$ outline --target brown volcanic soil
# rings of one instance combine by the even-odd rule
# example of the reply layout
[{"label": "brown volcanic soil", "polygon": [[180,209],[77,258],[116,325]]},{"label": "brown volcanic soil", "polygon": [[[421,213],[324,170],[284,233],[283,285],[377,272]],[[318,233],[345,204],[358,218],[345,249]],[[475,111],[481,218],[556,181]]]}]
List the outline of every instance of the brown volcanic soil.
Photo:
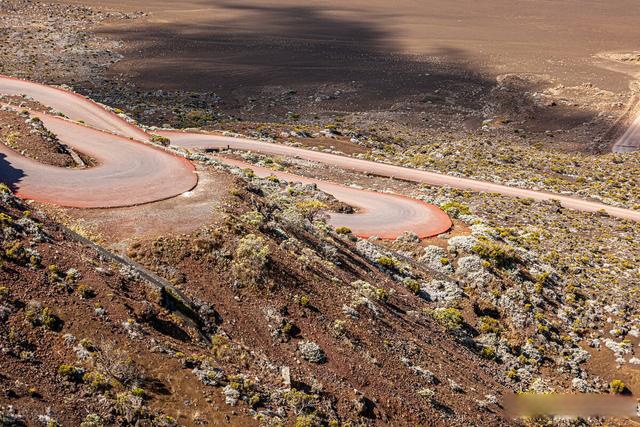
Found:
[{"label": "brown volcanic soil", "polygon": [[[499,425],[518,424],[505,418],[500,405],[491,402],[490,394],[499,400],[511,391],[496,373],[497,366],[482,359],[430,318],[426,301],[390,279],[388,274],[356,253],[353,242],[345,238],[318,235],[299,226],[257,226],[242,222],[241,215],[256,209],[269,218],[275,206],[256,187],[238,179],[224,185],[229,194],[218,213],[216,226],[205,226],[182,236],[141,239],[127,254],[156,271],[199,302],[214,310],[217,333],[210,348],[198,346],[197,336],[177,318],[156,304],[158,296],[138,281],[132,281],[116,266],[102,261],[95,252],[64,238],[55,224],[37,214],[51,240],[48,244],[16,236],[22,245],[39,251],[42,267],[29,267],[29,256],[14,256],[15,235],[5,232],[3,266],[0,270],[0,282],[5,285],[0,303],[8,307],[8,320],[0,324],[0,354],[0,384],[8,393],[0,395],[0,406],[15,405],[31,425],[50,405],[53,417],[67,425],[77,425],[90,410],[109,418],[110,405],[100,401],[99,393],[90,391],[90,380],[70,382],[57,372],[60,364],[80,365],[89,371],[97,369],[90,360],[78,360],[66,334],[76,336],[76,344],[87,337],[106,355],[112,346],[125,353],[143,373],[147,407],[177,418],[182,425],[196,425],[200,419],[216,424],[251,425],[250,410],[243,402],[233,408],[224,404],[221,387],[206,387],[189,370],[211,356],[233,384],[233,374],[244,374],[254,382],[268,406],[295,405],[295,393],[305,393],[326,416],[377,425],[442,425],[470,420],[477,425]],[[234,280],[233,261],[242,260],[235,250],[240,238],[250,233],[260,236],[270,249],[269,261],[256,283]],[[40,302],[63,321],[53,331],[29,324],[27,305],[32,299]],[[355,279],[363,279],[385,290],[387,297],[356,307],[354,318],[344,314],[344,306],[357,301],[364,289]],[[297,347],[304,340],[316,341],[326,354],[326,363],[314,364],[303,360]],[[0,202],[0,211],[10,214],[3,222],[13,226],[27,206],[11,207]],[[294,395],[282,394],[281,366],[290,367]],[[129,319],[136,319],[145,335],[137,338],[126,332]],[[65,271],[73,267],[80,271],[80,281],[68,281]],[[287,411],[287,426],[303,413],[290,407]],[[62,274],[54,281],[46,266],[56,263]],[[79,284],[91,287],[96,295],[83,299]],[[112,396],[133,386],[115,384]],[[328,244],[337,250],[323,255],[321,248]],[[419,394],[425,390],[435,393],[432,399]],[[102,306],[107,315],[95,311]],[[303,305],[301,295],[309,299]]]},{"label": "brown volcanic soil", "polygon": [[[145,391],[145,407],[173,417],[182,425],[195,425],[204,418],[216,425],[255,425],[250,417],[236,414],[231,407],[225,405],[220,393],[199,383],[189,369],[182,368],[179,355],[166,349],[192,354],[208,350],[197,343],[197,334],[180,323],[179,319],[156,303],[158,294],[144,282],[122,273],[119,265],[104,260],[94,250],[67,238],[56,224],[36,213],[31,216],[35,223],[19,220],[28,207],[1,193],[0,210],[3,216],[3,230],[2,247],[20,247],[10,260],[2,250],[2,265],[0,272],[0,415],[8,405],[15,407],[27,425],[43,424],[38,418],[47,414],[62,425],[79,425],[88,413],[96,413],[102,415],[105,425],[119,425],[123,418],[112,418],[113,403],[80,381],[72,381],[59,374],[59,366],[65,364],[84,368],[86,372],[101,371],[94,361],[95,354],[103,354],[114,362],[127,360],[143,376],[140,385]],[[59,319],[52,328],[32,324],[28,319],[29,305],[36,301]],[[158,316],[142,327],[142,334],[135,337],[128,335],[122,325],[149,309]],[[77,355],[82,339],[92,343],[91,355],[84,359]],[[115,393],[126,392],[127,385],[113,383],[113,389],[103,392],[115,399]],[[24,247],[36,251],[40,260],[35,262],[24,259]],[[69,280],[64,273],[72,268],[77,270],[79,280]],[[93,290],[91,295],[82,297],[81,286]],[[53,278],[49,265],[56,265],[60,273]],[[9,228],[17,230],[18,234],[8,233]],[[105,309],[103,314],[98,313],[97,308]],[[30,224],[38,224],[38,232]]]},{"label": "brown volcanic soil", "polygon": [[19,115],[12,111],[0,111],[0,142],[21,153],[26,156],[46,164],[62,167],[75,167],[76,164],[71,156],[67,151],[58,141],[46,140],[40,135],[31,133],[32,129],[25,121],[29,116]]},{"label": "brown volcanic soil", "polygon": [[43,210],[81,234],[92,239],[111,246],[121,250],[126,249],[131,243],[141,239],[153,239],[165,235],[189,233],[205,225],[214,224],[218,219],[216,212],[222,202],[232,181],[230,175],[205,166],[198,165],[198,185],[193,190],[163,201],[130,207],[111,209],[65,209],[50,205],[39,205]]},{"label": "brown volcanic soil", "polygon": [[[305,391],[320,389],[320,395],[330,399],[334,410],[344,419],[380,425],[443,425],[461,422],[460,412],[465,411],[464,421],[482,425],[506,425],[519,423],[503,418],[500,406],[481,410],[477,403],[491,393],[499,397],[509,392],[492,371],[492,367],[455,340],[424,315],[425,302],[402,286],[393,282],[377,268],[355,252],[353,243],[346,239],[321,238],[294,226],[282,228],[291,237],[284,242],[267,227],[244,225],[236,220],[249,209],[256,209],[268,217],[272,207],[268,199],[256,196],[255,189],[238,180],[230,189],[234,197],[225,204],[222,223],[215,228],[205,227],[188,235],[140,242],[129,251],[129,256],[168,279],[195,300],[215,302],[215,308],[223,322],[219,325],[227,337],[257,352],[264,352],[270,363],[291,368],[293,387]],[[227,259],[234,250],[234,240],[250,232],[264,238],[270,250],[269,262],[257,283],[250,286],[234,280],[231,263]],[[357,277],[388,290],[391,296],[373,311],[360,306],[355,319],[344,314],[345,306],[353,303]],[[304,361],[296,347],[304,340],[316,341],[326,354],[326,363],[315,364]],[[328,242],[338,250],[328,264],[315,250]],[[414,371],[417,366],[428,367],[436,377],[432,382]],[[432,388],[436,394],[433,402],[426,401],[417,393],[425,388]],[[465,391],[452,391],[450,381],[459,384]],[[293,332],[284,333],[282,324],[293,324]],[[308,303],[301,304],[301,296],[308,298]],[[460,373],[458,366],[465,366],[467,370]],[[344,331],[337,327],[342,322]],[[236,363],[232,357],[227,363]]]},{"label": "brown volcanic soil", "polygon": [[[236,2],[191,0],[176,4],[165,0],[154,0],[140,4],[117,0],[66,0],[70,2],[128,10],[144,9],[153,13],[147,22],[115,24],[104,27],[102,32],[126,41],[125,58],[112,69],[113,76],[122,73],[144,88],[203,90],[240,96],[269,88],[292,89],[316,94],[357,91],[357,101],[347,96],[341,107],[383,106],[410,93],[431,91],[443,86],[492,84],[494,76],[506,73],[548,74],[567,85],[576,85],[589,81],[602,88],[617,91],[627,89],[627,77],[597,67],[591,57],[599,52],[613,50],[632,50],[637,47],[637,23],[640,13],[634,0],[594,1],[562,1],[496,0],[480,2],[469,0],[453,2],[445,0],[412,1],[354,0],[347,3],[334,0],[304,2],[304,6],[293,0]],[[483,72],[484,78],[469,78],[475,72]]]}]

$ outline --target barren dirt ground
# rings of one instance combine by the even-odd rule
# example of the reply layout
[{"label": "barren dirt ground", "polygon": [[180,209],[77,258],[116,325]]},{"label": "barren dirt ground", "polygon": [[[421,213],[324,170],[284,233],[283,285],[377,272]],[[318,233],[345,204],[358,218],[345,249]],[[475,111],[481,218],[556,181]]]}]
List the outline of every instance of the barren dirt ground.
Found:
[{"label": "barren dirt ground", "polygon": [[[292,0],[227,2],[214,0],[190,0],[177,4],[164,0],[141,3],[118,0],[62,0],[116,10],[149,12],[148,17],[131,22],[110,21],[97,27],[98,34],[124,44],[118,51],[124,58],[109,69],[105,76],[112,81],[127,82],[140,91],[194,91],[220,96],[219,110],[241,120],[281,121],[301,113],[305,118],[330,116],[337,113],[385,112],[387,120],[408,122],[415,128],[477,130],[485,119],[503,116],[516,129],[526,129],[539,139],[563,149],[593,152],[605,152],[624,131],[625,112],[633,108],[629,84],[635,79],[605,54],[633,52],[637,47],[637,23],[640,13],[636,1],[565,1],[495,0],[482,2],[437,0],[396,2],[355,0],[347,3],[333,0],[298,2]],[[560,130],[565,133],[560,144],[553,142],[546,134]]]},{"label": "barren dirt ground", "polygon": [[550,74],[568,86],[589,81],[606,90],[623,90],[627,88],[627,78],[614,71],[605,72],[589,59],[600,51],[637,49],[637,22],[640,17],[640,9],[634,0],[595,1],[571,0],[567,1],[493,0],[488,2],[435,0],[413,1],[354,0],[347,3],[334,0],[299,2],[294,0],[229,2],[212,0],[188,0],[178,4],[164,0],[153,0],[142,3],[119,0],[65,0],[69,2],[129,10],[145,10],[153,13],[145,24],[132,26],[127,24],[105,27],[103,31],[129,42],[129,51],[112,72],[130,74],[139,79],[139,84],[151,88],[175,87],[197,89],[227,89],[240,85],[251,88],[273,85],[300,86],[356,82],[383,97],[396,95],[384,90],[419,89],[451,77],[447,75],[426,75],[430,67],[446,61],[453,71],[485,72],[489,75],[508,73]]},{"label": "barren dirt ground", "polygon": [[215,214],[232,181],[229,175],[212,169],[199,167],[199,185],[192,191],[184,193],[177,197],[162,201],[138,206],[112,209],[64,209],[49,205],[40,205],[41,208],[49,212],[78,231],[112,247],[123,251],[134,242],[141,240],[152,240],[161,236],[170,235],[188,234],[205,225],[212,225],[219,219]]}]

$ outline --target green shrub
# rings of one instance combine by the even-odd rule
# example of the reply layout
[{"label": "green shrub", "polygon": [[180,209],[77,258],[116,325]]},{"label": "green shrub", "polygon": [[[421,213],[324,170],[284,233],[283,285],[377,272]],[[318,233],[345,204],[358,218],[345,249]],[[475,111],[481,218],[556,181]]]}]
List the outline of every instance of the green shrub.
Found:
[{"label": "green shrub", "polygon": [[82,378],[83,381],[88,384],[91,389],[95,392],[101,393],[111,389],[111,385],[105,376],[98,372],[87,372]]},{"label": "green shrub", "polygon": [[610,392],[614,394],[622,394],[627,392],[627,388],[624,382],[618,379],[615,379],[611,381],[610,386]]},{"label": "green shrub", "polygon": [[463,327],[464,323],[464,319],[461,313],[458,309],[454,308],[438,308],[433,311],[433,315],[434,319],[444,326],[450,330],[459,330]]},{"label": "green shrub", "polygon": [[481,355],[484,358],[490,360],[494,360],[498,357],[497,356],[495,349],[487,346],[482,348]]},{"label": "green shrub", "polygon": [[68,364],[63,364],[58,367],[58,374],[64,378],[69,381],[79,381],[83,372],[82,369]]},{"label": "green shrub", "polygon": [[31,255],[29,258],[29,262],[30,266],[34,269],[39,269],[40,267],[40,260],[39,256],[35,255]]},{"label": "green shrub", "polygon": [[489,316],[484,316],[480,318],[479,328],[478,328],[481,333],[489,333],[500,334],[503,332],[503,328],[499,321],[499,320],[493,318]]},{"label": "green shrub", "polygon": [[300,415],[296,417],[295,423],[295,427],[319,427],[324,425],[324,424],[321,418],[314,414],[310,414],[306,415]]},{"label": "green shrub", "polygon": [[399,265],[398,261],[391,257],[387,256],[382,256],[377,259],[377,263],[383,267],[390,269],[396,269]]},{"label": "green shrub", "polygon": [[40,326],[50,330],[57,330],[60,328],[62,321],[47,307],[42,307],[40,303],[32,302],[27,307],[25,311],[25,318],[34,326]]},{"label": "green shrub", "polygon": [[297,202],[296,205],[297,210],[305,217],[311,219],[319,212],[328,208],[326,204],[317,200],[311,199]]},{"label": "green shrub", "polygon": [[250,168],[245,168],[241,170],[247,178],[251,179],[256,177],[256,175],[254,171]]},{"label": "green shrub", "polygon": [[80,427],[103,427],[105,424],[103,420],[98,414],[93,413],[87,415],[84,420],[80,425]]},{"label": "green shrub", "polygon": [[302,296],[301,296],[299,300],[299,304],[303,307],[305,307],[309,306],[310,302],[310,298],[308,296],[304,295]]},{"label": "green shrub", "polygon": [[389,292],[384,288],[375,288],[375,294],[377,299],[381,301],[387,301],[389,298]]},{"label": "green shrub", "polygon": [[416,294],[420,293],[421,289],[420,284],[417,280],[409,278],[405,278],[403,282],[404,282],[404,284],[409,290],[415,294]]},{"label": "green shrub", "polygon": [[241,221],[248,225],[252,226],[257,227],[261,226],[264,222],[265,218],[263,214],[258,211],[254,210],[255,211],[250,211],[245,213],[240,217]]},{"label": "green shrub", "polygon": [[340,226],[335,229],[335,233],[343,235],[350,234],[352,233],[352,230],[348,227],[344,226]]},{"label": "green shrub", "polygon": [[0,212],[0,223],[5,224],[10,224],[13,222],[13,218],[10,216],[4,213]]},{"label": "green shrub", "polygon": [[22,263],[25,259],[27,253],[23,246],[21,242],[17,241],[8,244],[5,248],[5,254],[7,258],[17,263]]},{"label": "green shrub", "polygon": [[457,217],[461,215],[470,215],[470,210],[469,206],[468,206],[456,201],[445,202],[442,206],[441,204],[441,209],[445,211],[448,214],[454,217]]},{"label": "green shrub", "polygon": [[57,266],[58,265],[52,264],[48,266],[48,276],[50,281],[53,282],[58,280],[59,278],[59,270]]},{"label": "green shrub", "polygon": [[80,284],[76,289],[77,292],[80,297],[84,299],[89,299],[95,297],[95,291],[91,288],[88,286],[84,284]]},{"label": "green shrub", "polygon": [[53,314],[49,308],[45,307],[40,313],[40,319],[42,326],[46,329],[53,330],[57,329],[60,319],[54,314]]},{"label": "green shrub", "polygon": [[131,390],[131,394],[137,397],[144,398],[146,395],[146,393],[144,389],[137,387],[136,387]]},{"label": "green shrub", "polygon": [[270,254],[270,250],[263,237],[252,234],[248,234],[240,240],[236,249],[236,254],[232,269],[237,278],[246,281],[255,282],[260,276],[264,267],[266,266]]},{"label": "green shrub", "polygon": [[94,343],[93,342],[93,341],[88,338],[84,338],[79,341],[80,346],[81,346],[85,349],[90,352],[96,352],[98,349]]},{"label": "green shrub", "polygon": [[474,252],[482,258],[492,263],[498,267],[507,267],[517,262],[517,257],[512,247],[501,243],[492,241],[486,238],[480,238],[476,244],[472,247],[472,251]]},{"label": "green shrub", "polygon": [[162,144],[160,145],[166,146],[170,145],[170,141],[171,142],[169,138],[160,135],[154,134],[152,134],[151,137],[151,141],[155,143]]}]

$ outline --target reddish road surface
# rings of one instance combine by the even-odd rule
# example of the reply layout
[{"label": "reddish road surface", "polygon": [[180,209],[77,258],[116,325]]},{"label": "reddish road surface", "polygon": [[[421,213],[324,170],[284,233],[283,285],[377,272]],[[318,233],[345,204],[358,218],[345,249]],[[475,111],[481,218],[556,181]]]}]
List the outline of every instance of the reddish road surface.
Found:
[{"label": "reddish road surface", "polygon": [[58,117],[33,113],[40,118],[48,129],[57,134],[61,141],[97,160],[98,165],[92,168],[76,170],[50,166],[20,155],[4,144],[0,144],[0,159],[4,153],[4,157],[0,171],[0,181],[13,183],[16,193],[22,197],[72,207],[92,208],[129,206],[161,200],[176,196],[195,187],[197,179],[193,165],[185,159],[172,155],[158,148],[122,137],[83,126]]},{"label": "reddish road surface", "polygon": [[221,157],[217,157],[220,161],[243,168],[250,167],[258,176],[263,177],[274,175],[282,180],[307,184],[316,184],[319,189],[334,196],[338,200],[346,203],[358,209],[358,214],[347,214],[331,213],[329,222],[335,226],[348,226],[356,236],[369,237],[373,235],[386,239],[394,239],[406,231],[411,231],[422,237],[434,236],[447,230],[452,226],[451,221],[447,214],[435,206],[404,196],[356,189],[335,183],[272,170],[239,161]]},{"label": "reddish road surface", "polygon": [[[0,147],[8,164],[0,173],[0,179],[13,180],[19,194],[29,198],[70,206],[93,207],[108,207],[129,205],[158,200],[179,194],[193,187],[196,179],[192,166],[187,162],[163,151],[98,130],[113,132],[133,139],[146,140],[148,135],[95,103],[70,92],[37,84],[0,76],[0,93],[13,94],[25,94],[63,113],[71,119],[84,121],[96,130],[57,118],[42,116],[45,124],[67,144],[98,159],[100,166],[85,170],[72,170],[50,167],[25,158],[4,146]],[[640,212],[575,198],[451,176],[314,151],[246,139],[222,137],[214,135],[163,130],[160,134],[170,137],[174,145],[190,148],[204,148],[227,147],[273,155],[292,156],[348,169],[417,182],[540,200],[556,199],[565,207],[589,212],[603,210],[616,217],[640,220]],[[338,199],[361,209],[357,215],[331,214],[331,224],[348,226],[360,236],[396,237],[404,231],[412,231],[422,237],[438,234],[451,227],[451,220],[437,207],[406,197],[360,190],[333,183],[281,173],[275,174],[290,181],[312,182]],[[252,168],[262,175],[275,173],[247,164],[224,159],[225,162]]]},{"label": "reddish road surface", "polygon": [[64,114],[71,120],[82,121],[86,124],[97,129],[115,133],[130,138],[147,140],[148,136],[144,131],[128,123],[120,117],[111,113],[98,104],[80,95],[61,89],[0,75],[0,94],[11,95],[26,95],[46,106]]},{"label": "reddish road surface", "polygon": [[163,131],[159,133],[170,138],[173,144],[188,148],[223,148],[229,146],[233,149],[252,151],[270,155],[277,155],[294,157],[314,161],[360,172],[368,173],[438,186],[448,186],[461,189],[502,194],[504,195],[539,200],[557,200],[566,208],[589,212],[605,211],[612,216],[640,221],[640,211],[615,207],[596,202],[539,191],[518,188],[482,181],[445,175],[426,171],[379,163],[321,152],[247,139],[172,131]]},{"label": "reddish road surface", "polygon": [[[70,119],[83,121],[88,127],[45,114],[34,114],[41,118],[48,129],[57,134],[61,141],[78,150],[95,158],[99,164],[93,168],[81,170],[64,169],[46,165],[24,157],[0,143],[0,152],[7,164],[0,171],[0,180],[12,182],[21,197],[72,207],[115,207],[139,204],[168,198],[192,189],[198,183],[193,166],[184,159],[134,140],[149,140],[146,133],[95,103],[71,92],[38,84],[0,76],[0,93],[12,95],[24,94],[64,114]],[[452,225],[450,218],[438,208],[418,200],[396,195],[360,190],[325,181],[315,180],[284,173],[276,173],[282,179],[315,184],[340,200],[359,209],[357,214],[349,215],[332,213],[330,221],[335,226],[349,226],[357,236],[368,237],[374,235],[384,238],[395,238],[408,230],[423,238],[447,231]],[[268,175],[267,171],[249,164],[224,159],[228,163],[253,169],[260,175]]]}]

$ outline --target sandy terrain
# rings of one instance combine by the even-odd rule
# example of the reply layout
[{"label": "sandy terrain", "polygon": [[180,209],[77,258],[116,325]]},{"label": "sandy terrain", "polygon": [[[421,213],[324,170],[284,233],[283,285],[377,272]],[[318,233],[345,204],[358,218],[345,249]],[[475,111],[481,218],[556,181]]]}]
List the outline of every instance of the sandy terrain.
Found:
[{"label": "sandy terrain", "polygon": [[[230,2],[211,0],[190,0],[179,4],[158,0],[142,4],[113,0],[58,0],[65,3],[86,4],[132,14],[139,9],[149,14],[139,19],[101,21],[94,29],[98,37],[116,43],[121,60],[107,69],[104,84],[78,84],[82,93],[129,112],[137,120],[158,125],[182,123],[189,112],[172,113],[176,93],[180,99],[191,90],[202,102],[195,108],[204,116],[279,123],[300,115],[303,121],[330,120],[337,115],[351,114],[358,123],[366,112],[382,113],[377,122],[390,126],[404,122],[413,129],[454,130],[461,136],[470,131],[478,131],[486,119],[506,122],[505,142],[519,142],[511,135],[522,128],[555,149],[601,153],[607,151],[623,132],[621,124],[632,101],[629,85],[634,77],[614,66],[602,53],[628,54],[637,48],[635,23],[640,13],[632,0],[618,0],[605,4],[595,1],[567,1],[493,0],[489,2],[431,0],[419,2],[404,0],[397,2],[356,0],[346,3],[330,0],[307,2],[302,6],[291,0]],[[563,138],[548,136],[561,129]]]},{"label": "sandy terrain", "polygon": [[[153,0],[143,4],[114,0],[65,0],[71,2],[128,10],[143,9],[153,13],[146,24],[133,26],[129,23],[104,27],[104,33],[124,40],[129,45],[124,59],[113,69],[113,73],[124,73],[138,78],[140,86],[156,88],[176,87],[198,89],[236,91],[240,85],[246,90],[274,86],[318,88],[328,84],[356,85],[363,92],[383,99],[405,93],[420,91],[455,82],[456,74],[482,72],[489,81],[497,74],[512,73],[549,74],[568,86],[590,81],[603,89],[626,90],[627,78],[612,71],[604,71],[590,58],[601,51],[637,49],[637,22],[640,12],[633,0],[597,1],[564,1],[494,0],[490,2],[431,0],[421,2],[402,0],[396,2],[355,0],[347,3],[331,0],[305,2],[304,7],[294,0],[229,2],[212,0],[193,0],[181,2],[179,8],[173,1]],[[449,72],[433,72],[442,65],[448,65]]]}]

